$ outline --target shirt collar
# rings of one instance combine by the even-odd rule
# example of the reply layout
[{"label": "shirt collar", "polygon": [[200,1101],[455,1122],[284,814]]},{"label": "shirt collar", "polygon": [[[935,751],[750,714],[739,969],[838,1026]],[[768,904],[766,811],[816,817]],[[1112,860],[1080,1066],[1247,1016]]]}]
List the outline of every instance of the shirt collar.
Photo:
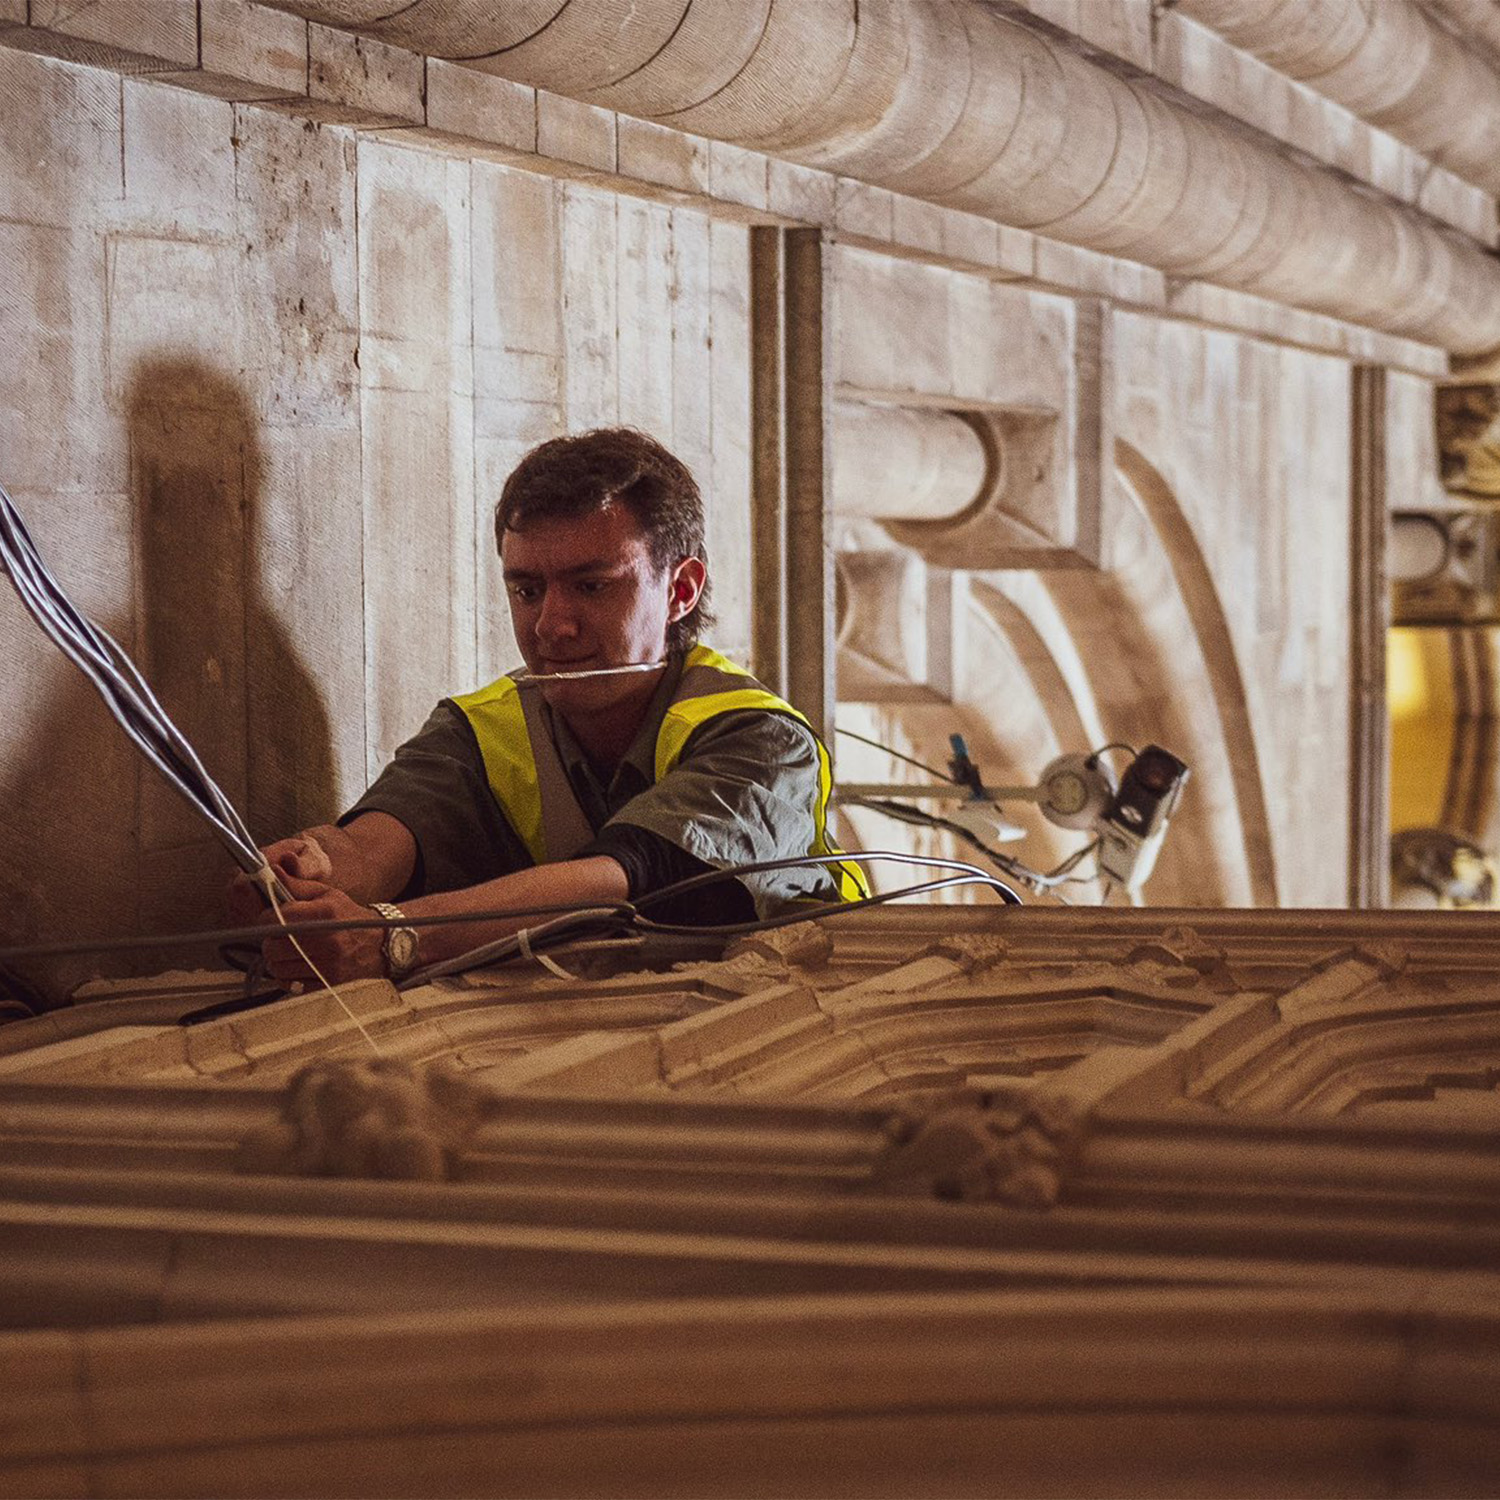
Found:
[{"label": "shirt collar", "polygon": [[[635,771],[643,785],[654,784],[656,745],[662,722],[671,704],[681,678],[684,662],[681,654],[673,653],[635,735],[610,779],[612,785],[628,767]],[[597,771],[561,716],[553,714],[544,702],[544,708],[554,741],[569,777],[576,784],[580,778],[597,785],[600,779]]]}]

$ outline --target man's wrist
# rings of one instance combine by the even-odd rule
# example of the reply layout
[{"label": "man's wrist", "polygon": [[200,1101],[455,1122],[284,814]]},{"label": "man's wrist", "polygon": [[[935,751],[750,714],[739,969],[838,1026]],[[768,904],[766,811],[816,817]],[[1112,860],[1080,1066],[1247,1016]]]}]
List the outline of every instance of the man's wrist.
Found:
[{"label": "man's wrist", "polygon": [[393,904],[372,901],[370,908],[389,923],[383,934],[381,949],[382,960],[386,975],[394,982],[401,982],[420,966],[418,930],[409,925],[406,913]]}]

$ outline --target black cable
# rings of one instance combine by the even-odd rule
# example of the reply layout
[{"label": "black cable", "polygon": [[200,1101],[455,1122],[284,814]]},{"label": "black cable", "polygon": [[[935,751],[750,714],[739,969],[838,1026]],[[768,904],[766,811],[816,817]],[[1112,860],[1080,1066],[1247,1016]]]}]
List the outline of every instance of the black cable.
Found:
[{"label": "black cable", "polygon": [[703,934],[719,936],[742,936],[810,920],[822,921],[873,906],[882,905],[908,896],[927,893],[960,885],[981,884],[1000,891],[1004,905],[1023,905],[1018,894],[1002,881],[987,872],[977,871],[972,874],[959,874],[873,895],[855,902],[829,903],[813,911],[794,911],[751,922],[710,927],[692,927],[680,924],[659,924],[640,917],[633,925],[643,932],[685,936]]},{"label": "black cable", "polygon": [[[1020,905],[1020,898],[1005,883],[979,867],[960,860],[946,859],[887,850],[861,850],[825,855],[807,855],[744,864],[706,872],[641,896],[633,903],[637,911],[660,900],[679,895],[720,881],[745,875],[785,869],[835,865],[848,861],[859,863],[881,861],[960,870],[966,875],[995,886]],[[857,908],[876,899],[872,897],[840,904],[848,908]]]},{"label": "black cable", "polygon": [[[268,922],[236,927],[94,940],[36,944],[0,949],[0,965],[23,959],[67,957],[97,953],[247,944],[256,945],[284,934],[284,929]],[[991,873],[959,861],[931,861],[924,857],[888,851],[847,851],[838,855],[805,856],[709,871],[643,895],[636,903],[616,903],[613,908],[627,923],[639,907],[679,894],[685,890],[746,874],[795,867],[881,859],[961,869],[997,886],[1004,886]],[[424,916],[407,915],[399,924],[380,917],[326,919],[296,923],[292,930],[299,934],[390,928],[394,925],[428,927],[521,918],[570,916],[578,912],[577,905],[549,905]],[[856,908],[862,902],[839,904]]]},{"label": "black cable", "polygon": [[[37,944],[0,950],[0,964],[16,959],[78,956],[92,953],[233,944],[257,944],[285,934],[285,929],[268,921],[248,926],[74,942]],[[325,919],[296,923],[291,930],[297,934],[410,926],[415,927],[470,923],[522,917],[566,915],[578,911],[576,905],[553,905],[426,916],[405,916],[399,923],[376,916],[365,918]],[[633,911],[628,902],[618,904],[622,914]]]},{"label": "black cable", "polygon": [[906,763],[945,782],[953,782],[954,778],[947,772],[937,769],[892,748],[874,739],[835,725],[835,734],[847,737],[884,752],[893,758]]},{"label": "black cable", "polygon": [[914,807],[884,799],[855,798],[845,805],[864,806],[899,821],[947,832],[982,853],[1006,874],[1039,892],[1051,891],[1055,885],[1068,882],[1058,877],[1075,867],[1082,858],[1098,847],[1098,840],[1071,855],[1054,871],[1044,874],[1030,869],[1018,861],[987,845],[969,829],[957,823]]},{"label": "black cable", "polygon": [[[966,872],[849,902],[821,903],[813,908],[795,910],[751,922],[702,926],[654,922],[636,913],[624,927],[643,936],[694,939],[744,936],[809,921],[824,921],[871,906],[882,905],[903,898],[968,884],[983,884],[1000,891],[1006,904],[1021,904],[1019,895],[995,877],[970,865]],[[518,936],[512,936],[411,975],[398,988],[405,990],[442,977],[452,977],[482,967],[493,967],[523,955]],[[569,932],[538,933],[534,928],[529,934],[529,944],[533,951],[572,940]],[[962,862],[930,861],[935,864],[958,864]],[[901,856],[904,860],[921,857]]]}]

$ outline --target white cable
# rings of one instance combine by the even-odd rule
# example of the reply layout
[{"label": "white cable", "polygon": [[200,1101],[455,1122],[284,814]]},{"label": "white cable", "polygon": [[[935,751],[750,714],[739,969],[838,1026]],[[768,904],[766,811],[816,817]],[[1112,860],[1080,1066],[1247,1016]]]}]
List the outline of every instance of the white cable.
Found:
[{"label": "white cable", "polygon": [[189,742],[172,721],[133,662],[113,638],[78,609],[42,559],[13,501],[0,487],[0,561],[23,604],[41,628],[94,685],[114,718],[163,778],[204,818],[241,868],[253,876],[262,865],[262,857],[237,810],[209,774]]},{"label": "white cable", "polygon": [[635,673],[654,672],[662,670],[668,665],[667,659],[655,662],[635,663],[612,667],[543,673],[521,673],[513,675],[512,680],[517,686],[530,686],[545,682],[578,680]]},{"label": "white cable", "polygon": [[353,1023],[376,1056],[382,1056],[381,1050],[360,1019],[313,962],[284,919],[278,894],[282,888],[268,863],[263,862],[259,870],[250,877],[262,889],[286,936],[297,953],[329,994]]},{"label": "white cable", "polygon": [[529,928],[522,927],[516,932],[515,936],[520,954],[528,960],[534,960],[554,975],[565,980],[577,981],[578,977],[563,967],[544,952],[533,950],[530,943]]}]

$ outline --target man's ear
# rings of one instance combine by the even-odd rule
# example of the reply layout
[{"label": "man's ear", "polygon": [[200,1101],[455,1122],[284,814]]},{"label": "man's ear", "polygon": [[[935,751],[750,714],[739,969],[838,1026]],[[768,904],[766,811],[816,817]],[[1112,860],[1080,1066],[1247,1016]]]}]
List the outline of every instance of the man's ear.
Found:
[{"label": "man's ear", "polygon": [[675,621],[685,618],[696,606],[702,594],[706,581],[706,566],[702,558],[691,555],[675,565],[670,578],[669,621]]}]

